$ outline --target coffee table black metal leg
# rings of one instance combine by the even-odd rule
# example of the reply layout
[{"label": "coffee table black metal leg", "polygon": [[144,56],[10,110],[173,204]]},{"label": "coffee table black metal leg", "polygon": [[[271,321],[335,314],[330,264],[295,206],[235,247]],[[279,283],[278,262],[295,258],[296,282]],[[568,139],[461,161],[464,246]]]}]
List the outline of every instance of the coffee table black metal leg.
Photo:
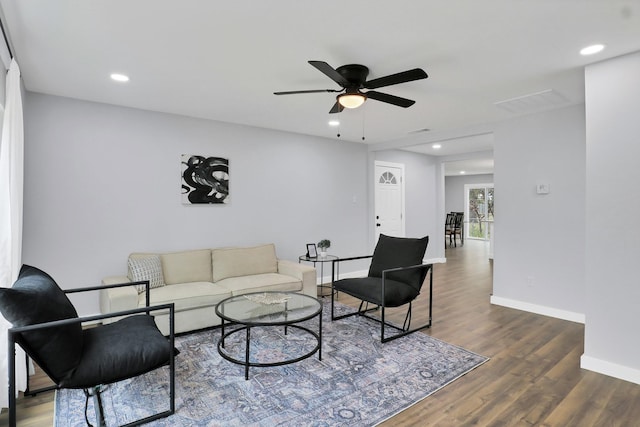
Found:
[{"label": "coffee table black metal leg", "polygon": [[[286,321],[288,318],[288,303],[289,302],[285,301],[284,312],[284,316]],[[287,335],[288,331],[287,326],[285,323],[284,330],[284,334]]]},{"label": "coffee table black metal leg", "polygon": [[322,312],[320,312],[319,316],[318,314],[319,322],[318,341],[319,346],[318,350],[319,360],[322,360]]},{"label": "coffee table black metal leg", "polygon": [[221,334],[222,332],[221,339],[221,347],[224,348],[225,334],[225,330],[224,326],[225,322],[224,319],[221,319]]},{"label": "coffee table black metal leg", "polygon": [[246,331],[246,345],[245,366],[245,380],[249,380],[249,374],[250,352],[250,326],[247,326]]}]

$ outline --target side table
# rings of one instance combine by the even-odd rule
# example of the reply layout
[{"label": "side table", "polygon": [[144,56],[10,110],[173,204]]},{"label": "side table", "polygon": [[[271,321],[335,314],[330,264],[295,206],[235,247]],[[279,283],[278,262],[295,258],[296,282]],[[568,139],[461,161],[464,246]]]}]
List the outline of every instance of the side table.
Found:
[{"label": "side table", "polygon": [[[339,260],[339,257],[332,255],[326,255],[324,257],[320,256],[315,257],[311,257],[304,255],[299,256],[299,263],[304,262],[312,262],[315,269],[318,262],[320,265],[320,284],[316,284],[319,289],[319,296],[323,297],[328,295],[323,293],[322,289],[327,288],[331,289],[331,285],[326,285],[323,283],[324,275],[324,263],[330,263],[333,267],[333,261]],[[337,263],[336,280],[339,278],[339,263]],[[332,278],[335,271],[331,271]]]}]

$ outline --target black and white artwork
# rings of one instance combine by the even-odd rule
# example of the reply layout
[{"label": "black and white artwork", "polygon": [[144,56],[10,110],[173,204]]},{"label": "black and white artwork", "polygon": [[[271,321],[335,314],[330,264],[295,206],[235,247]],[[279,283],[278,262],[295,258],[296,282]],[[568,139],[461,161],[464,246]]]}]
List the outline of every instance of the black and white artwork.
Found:
[{"label": "black and white artwork", "polygon": [[182,200],[183,204],[225,204],[229,203],[229,160],[224,158],[219,157],[183,154],[181,163],[182,165]]}]

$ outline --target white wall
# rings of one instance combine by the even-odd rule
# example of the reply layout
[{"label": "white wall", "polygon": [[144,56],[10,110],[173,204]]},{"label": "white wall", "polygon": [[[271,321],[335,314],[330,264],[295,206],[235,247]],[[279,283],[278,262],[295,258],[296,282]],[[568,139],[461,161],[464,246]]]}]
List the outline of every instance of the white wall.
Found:
[{"label": "white wall", "polygon": [[5,93],[6,89],[6,76],[8,69],[4,68],[4,66],[1,67],[2,72],[0,72],[0,118],[4,112],[4,107],[6,99]]},{"label": "white wall", "polygon": [[[576,321],[584,321],[585,301],[585,129],[584,106],[580,105],[523,117],[500,123],[495,129],[494,154],[495,165],[494,182],[497,199],[494,236],[495,240],[494,284],[491,302]],[[544,195],[536,194],[536,183],[549,183],[551,193]]]},{"label": "white wall", "polygon": [[[50,273],[64,289],[98,284],[103,276],[126,273],[126,256],[133,251],[166,251],[275,242],[279,257],[294,260],[305,251],[305,244],[328,237],[332,242],[331,252],[343,256],[368,254],[367,204],[367,150],[365,145],[247,127],[185,117],[124,108],[32,93],[28,93],[25,100],[25,204],[23,262],[37,266]],[[180,157],[182,153],[222,156],[230,159],[230,204],[222,206],[180,204]],[[77,300],[81,314],[97,312],[97,296]]]},{"label": "white wall", "polygon": [[445,212],[465,212],[465,184],[492,184],[494,179],[493,174],[480,174],[478,175],[446,176],[445,179]]},{"label": "white wall", "polygon": [[640,199],[637,195],[640,178],[638,163],[640,156],[640,53],[636,53],[586,67],[587,166],[586,171],[587,190],[586,287],[586,307],[585,350],[581,366],[600,372],[640,383],[640,347],[637,338],[640,321],[640,282],[638,272],[638,256],[640,252],[640,229],[637,225],[637,214],[640,210]]}]

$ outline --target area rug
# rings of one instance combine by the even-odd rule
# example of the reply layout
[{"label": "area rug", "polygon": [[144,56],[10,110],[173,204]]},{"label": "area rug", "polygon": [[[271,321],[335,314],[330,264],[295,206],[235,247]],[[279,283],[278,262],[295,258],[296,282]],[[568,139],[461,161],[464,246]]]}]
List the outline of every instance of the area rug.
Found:
[{"label": "area rug", "polygon": [[[332,322],[330,318],[330,304],[327,300],[324,305],[323,324],[322,361],[317,354],[293,364],[276,367],[251,367],[249,380],[245,380],[243,367],[221,358],[216,347],[220,334],[219,328],[176,337],[176,347],[181,351],[176,360],[176,414],[147,425],[156,426],[372,426],[380,423],[423,399],[487,361],[485,357],[418,332],[384,344],[379,343],[379,324],[360,317],[352,317]],[[120,425],[168,408],[168,369],[163,368],[136,378],[110,385],[102,396],[108,426]],[[275,359],[289,352],[303,353],[315,345],[315,338],[289,327],[285,346],[281,328],[252,329],[252,359],[263,361]],[[85,396],[80,390],[58,390],[55,399],[55,425],[59,427],[84,426]],[[315,319],[306,326],[316,331],[319,320]],[[95,416],[91,400],[88,411],[90,421]],[[338,313],[352,309],[338,304]],[[227,347],[241,344],[241,339],[236,343],[227,340]]]}]

